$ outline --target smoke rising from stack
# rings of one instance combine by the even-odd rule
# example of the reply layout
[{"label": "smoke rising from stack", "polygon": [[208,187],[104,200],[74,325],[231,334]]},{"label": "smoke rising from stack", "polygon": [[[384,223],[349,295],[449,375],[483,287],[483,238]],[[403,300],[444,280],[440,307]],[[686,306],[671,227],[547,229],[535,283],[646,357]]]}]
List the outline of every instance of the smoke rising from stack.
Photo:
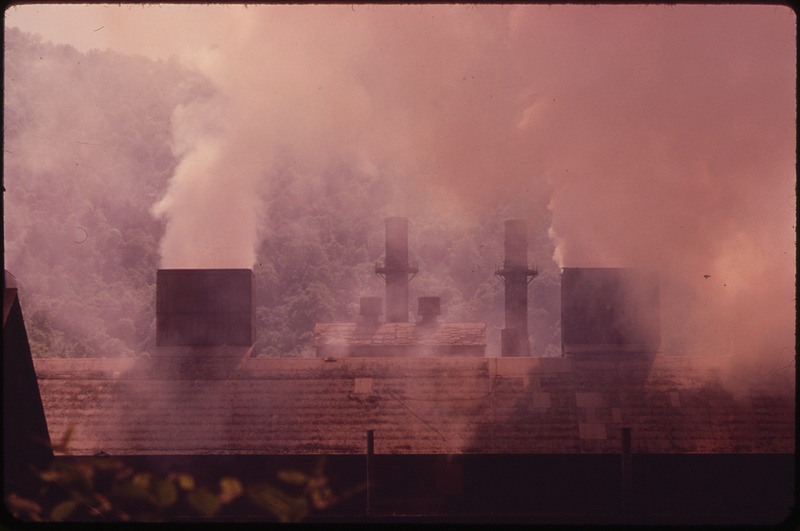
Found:
[{"label": "smoke rising from stack", "polygon": [[[171,224],[164,242],[164,266],[189,266],[173,262],[172,244],[220,239],[219,247],[242,240],[242,252],[227,249],[221,254],[249,268],[257,235],[260,184],[281,161],[313,174],[336,159],[404,176],[415,194],[425,194],[424,179],[447,190],[446,199],[478,205],[551,189],[552,233],[560,266],[647,267],[661,273],[664,311],[664,348],[677,353],[731,353],[759,358],[793,345],[792,271],[795,260],[793,231],[794,63],[792,16],[781,8],[684,6],[679,8],[593,7],[544,8],[487,6],[478,10],[438,6],[353,9],[335,6],[226,13],[235,32],[204,58],[203,69],[220,86],[221,96],[176,116],[176,140],[190,147],[158,212],[168,215]],[[181,250],[174,260],[190,260]],[[197,124],[198,115],[214,122]]]},{"label": "smoke rising from stack", "polygon": [[182,158],[165,195],[153,209],[155,215],[167,218],[167,231],[161,245],[163,268],[197,268],[252,267],[262,225],[265,192],[275,172],[289,167],[302,178],[311,178],[342,159],[354,160],[354,147],[367,118],[367,102],[352,77],[355,71],[348,61],[362,45],[357,32],[349,33],[349,27],[325,23],[325,12],[308,7],[270,10],[256,15],[246,10],[223,10],[221,40],[214,46],[201,50],[190,60],[216,84],[217,92],[212,98],[196,101],[176,111],[174,118],[174,149]]},{"label": "smoke rising from stack", "polygon": [[[561,266],[632,266],[649,268],[661,273],[663,350],[675,354],[729,354],[739,361],[775,368],[790,362],[794,343],[794,171],[792,164],[795,141],[793,88],[795,53],[790,44],[792,17],[748,9],[720,12],[696,9],[699,18],[683,19],[683,13],[666,10],[653,17],[631,10],[621,19],[609,20],[607,37],[588,50],[592,34],[568,40],[561,52],[567,56],[586,56],[581,82],[561,87],[567,109],[537,114],[549,135],[546,146],[552,159],[549,178],[554,188],[550,206],[554,218],[551,233],[557,246],[555,258]],[[639,51],[615,57],[623,40],[637,41]],[[711,22],[714,38],[701,28]],[[705,17],[717,12],[712,22]]]},{"label": "smoke rising from stack", "polygon": [[[467,217],[499,205],[512,205],[501,217],[529,218],[538,233],[530,235],[531,246],[548,230],[559,267],[646,267],[661,274],[663,350],[676,354],[732,353],[742,360],[762,362],[777,356],[791,357],[794,349],[795,192],[795,15],[781,6],[306,6],[208,7],[174,17],[181,36],[174,43],[168,33],[152,37],[167,50],[177,50],[197,17],[210,45],[187,58],[215,82],[219,93],[175,112],[175,149],[184,156],[165,196],[153,210],[169,222],[162,246],[162,267],[251,267],[258,238],[271,174],[290,167],[299,178],[310,179],[335,162],[377,174],[389,174],[403,185],[394,212],[407,212],[406,206],[440,200],[448,212]],[[531,212],[548,200],[552,225],[541,225]],[[135,50],[135,38],[119,44]]]},{"label": "smoke rising from stack", "polygon": [[[175,150],[184,156],[166,194],[152,211],[169,222],[162,244],[162,267],[252,267],[260,230],[269,230],[261,223],[265,194],[274,173],[289,168],[301,179],[313,179],[333,164],[345,164],[376,174],[389,176],[397,182],[395,212],[406,212],[424,197],[446,211],[453,202],[501,204],[509,197],[506,186],[529,187],[536,157],[519,134],[516,126],[528,95],[518,78],[524,65],[510,55],[507,25],[515,13],[509,8],[490,6],[475,12],[465,7],[425,6],[418,9],[401,6],[351,8],[347,6],[268,6],[248,9],[220,9],[218,31],[212,45],[184,58],[213,80],[219,94],[179,109],[175,115]],[[457,206],[462,216],[470,213]]]}]

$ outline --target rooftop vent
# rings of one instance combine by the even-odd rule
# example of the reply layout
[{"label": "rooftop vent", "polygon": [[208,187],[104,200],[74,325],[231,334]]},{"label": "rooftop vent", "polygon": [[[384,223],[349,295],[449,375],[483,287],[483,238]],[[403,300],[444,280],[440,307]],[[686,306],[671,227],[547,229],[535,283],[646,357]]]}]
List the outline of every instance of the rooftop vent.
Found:
[{"label": "rooftop vent", "polygon": [[440,297],[418,297],[418,313],[421,317],[421,324],[427,324],[436,323],[438,315],[441,315],[440,304]]}]

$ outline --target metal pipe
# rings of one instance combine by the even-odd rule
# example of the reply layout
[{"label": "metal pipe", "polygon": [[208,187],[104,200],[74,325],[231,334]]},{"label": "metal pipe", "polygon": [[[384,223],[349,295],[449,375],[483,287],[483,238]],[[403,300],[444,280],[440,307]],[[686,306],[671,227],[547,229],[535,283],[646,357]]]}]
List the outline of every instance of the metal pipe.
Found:
[{"label": "metal pipe", "polygon": [[366,434],[367,436],[366,470],[367,474],[367,497],[366,514],[370,516],[372,509],[372,505],[374,501],[374,430],[367,430]]},{"label": "metal pipe", "polygon": [[505,329],[509,331],[506,336],[509,341],[515,334],[512,330],[516,330],[516,340],[514,344],[507,342],[503,347],[503,356],[530,356],[530,345],[528,335],[528,298],[527,287],[530,281],[538,275],[537,269],[528,269],[527,258],[528,243],[527,220],[513,219],[505,221],[505,238],[504,242],[505,258],[501,266],[497,268],[495,274],[505,283]]},{"label": "metal pipe", "polygon": [[395,217],[385,218],[386,239],[385,243],[386,249],[385,260],[383,264],[376,264],[375,272],[384,278],[386,285],[386,322],[408,322],[409,306],[409,281],[419,270],[409,262],[408,253],[408,218]]},{"label": "metal pipe", "polygon": [[621,489],[622,507],[623,511],[630,511],[632,504],[631,496],[632,490],[632,456],[631,427],[623,427],[621,430],[621,479],[622,477]]}]

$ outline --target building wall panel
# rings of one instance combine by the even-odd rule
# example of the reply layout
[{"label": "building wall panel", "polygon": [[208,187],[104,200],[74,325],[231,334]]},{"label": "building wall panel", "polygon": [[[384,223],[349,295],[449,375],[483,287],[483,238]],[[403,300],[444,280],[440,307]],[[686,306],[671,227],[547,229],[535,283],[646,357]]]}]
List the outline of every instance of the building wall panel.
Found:
[{"label": "building wall panel", "polygon": [[254,273],[248,269],[196,270],[159,270],[157,277],[157,346],[211,346],[234,345],[241,346],[254,344],[255,335],[254,286]]},{"label": "building wall panel", "polygon": [[565,353],[591,353],[617,351],[622,352],[656,352],[660,345],[660,292],[658,276],[654,273],[643,270],[628,268],[564,268],[561,276],[562,300],[562,339]]}]

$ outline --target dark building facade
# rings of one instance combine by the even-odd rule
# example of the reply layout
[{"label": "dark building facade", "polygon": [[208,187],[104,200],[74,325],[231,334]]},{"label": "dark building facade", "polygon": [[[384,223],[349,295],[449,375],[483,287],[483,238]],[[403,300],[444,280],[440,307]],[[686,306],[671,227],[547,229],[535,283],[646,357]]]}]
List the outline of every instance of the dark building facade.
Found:
[{"label": "dark building facade", "polygon": [[255,340],[254,277],[251,269],[160,269],[157,273],[156,315],[157,319],[156,340],[158,346],[241,346],[252,345]]},{"label": "dark building facade", "polygon": [[33,363],[15,278],[5,270],[3,292],[3,465],[5,493],[12,483],[26,494],[35,487],[31,475],[31,469],[41,469],[49,463],[53,456],[49,434]]},{"label": "dark building facade", "polygon": [[654,272],[630,268],[585,268],[571,267],[562,269],[561,282],[561,322],[563,353],[568,354],[576,353],[655,352],[660,349],[660,291],[658,275]]}]

